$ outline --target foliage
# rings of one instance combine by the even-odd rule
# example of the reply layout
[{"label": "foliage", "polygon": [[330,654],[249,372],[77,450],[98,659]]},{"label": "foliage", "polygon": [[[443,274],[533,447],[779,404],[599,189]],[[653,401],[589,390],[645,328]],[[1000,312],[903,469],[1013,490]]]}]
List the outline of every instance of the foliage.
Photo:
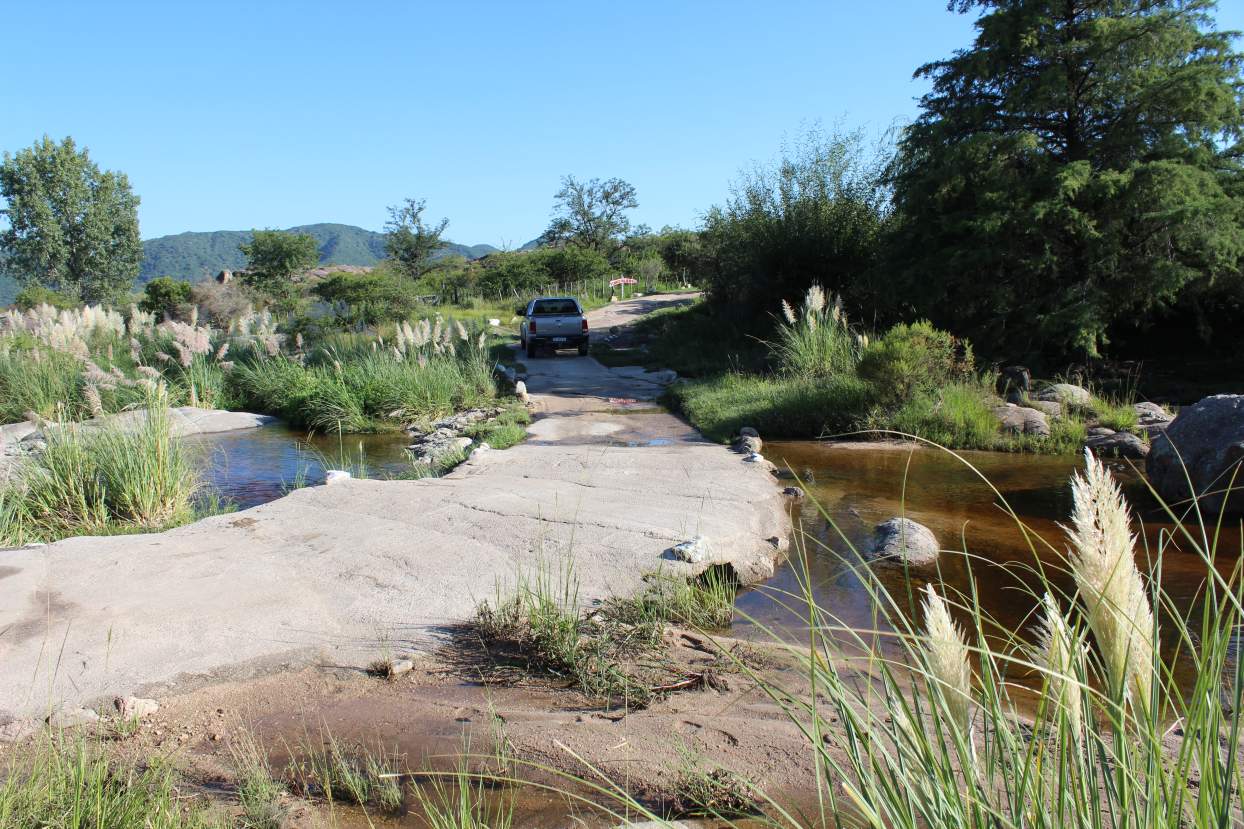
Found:
[{"label": "foliage", "polygon": [[17,467],[0,489],[0,544],[21,544],[32,540],[49,541],[72,535],[95,534],[125,530],[157,530],[184,523],[194,517],[193,499],[201,485],[198,471],[186,447],[175,439],[165,397],[154,391],[145,410],[135,418],[85,425],[64,425],[45,428],[46,448]]},{"label": "foliage", "polygon": [[[940,388],[922,390],[901,402],[897,409],[888,414],[878,409],[871,427],[920,437],[941,445],[964,449],[1005,449],[1005,437],[999,433],[998,421],[993,413],[989,390],[978,383],[965,380],[950,383]],[[1050,441],[1052,451],[1075,452],[1083,446],[1082,438],[1078,443],[1068,444],[1062,441]]]},{"label": "foliage", "polygon": [[406,199],[403,204],[389,208],[390,220],[386,225],[385,247],[387,255],[398,267],[401,272],[412,280],[418,280],[428,268],[434,254],[443,247],[442,237],[449,220],[444,218],[434,224],[424,222],[423,213],[426,207],[425,200]]},{"label": "foliage", "polygon": [[1217,282],[1241,289],[1238,265],[1244,249],[1244,209],[1240,197],[1241,172],[1235,144],[1241,121],[1239,55],[1232,48],[1232,33],[1213,30],[1212,0],[1134,0],[1069,4],[1040,0],[963,0],[958,10],[983,9],[972,46],[918,70],[934,87],[921,100],[922,114],[903,136],[893,174],[896,213],[901,219],[895,239],[894,314],[920,314],[966,335],[991,355],[1061,354],[1096,355],[1115,324],[1150,315]]},{"label": "foliage", "polygon": [[545,244],[573,244],[609,256],[618,248],[631,227],[626,211],[636,209],[638,205],[634,186],[618,178],[603,180],[594,178],[586,181],[580,181],[570,174],[562,178],[562,186],[555,196],[553,221],[540,240]]},{"label": "foliage", "polygon": [[60,310],[64,310],[76,307],[79,303],[76,299],[67,295],[38,284],[30,284],[21,289],[15,296],[13,305],[21,311],[28,311],[41,305],[45,305]]},{"label": "foliage", "polygon": [[100,170],[83,148],[80,152],[71,137],[58,144],[47,136],[13,156],[6,152],[0,167],[0,193],[8,204],[2,212],[9,226],[0,232],[0,248],[7,270],[27,284],[38,284],[93,302],[110,299],[128,290],[136,274],[142,251],[137,218],[138,197],[133,194],[126,174]]},{"label": "foliage", "polygon": [[969,345],[934,327],[927,321],[922,320],[911,324],[898,324],[864,349],[858,368],[860,376],[874,383],[881,398],[890,401],[902,401],[919,394],[928,394],[942,387],[971,378],[974,372],[974,359]]},{"label": "foliage", "polygon": [[274,299],[289,299],[294,291],[292,277],[315,266],[319,259],[318,247],[315,238],[307,234],[295,233],[273,230],[255,230],[251,242],[240,244],[239,249],[247,258],[246,272],[241,277],[244,284]]},{"label": "foliage", "polygon": [[408,318],[413,311],[415,303],[409,291],[404,289],[395,278],[382,270],[361,274],[341,272],[331,273],[312,288],[312,293],[324,301],[332,305],[337,322],[341,325],[353,328]]},{"label": "foliage", "polygon": [[143,296],[138,305],[144,311],[162,316],[166,315],[173,316],[179,307],[190,302],[192,295],[192,285],[188,282],[176,280],[170,277],[164,276],[148,282],[145,287]]},{"label": "foliage", "polygon": [[887,192],[880,182],[883,159],[879,153],[867,150],[862,132],[826,134],[813,130],[792,146],[786,146],[776,163],[744,172],[725,204],[711,209],[705,218],[701,242],[710,260],[706,285],[710,301],[741,319],[761,317],[778,312],[777,303],[783,297],[801,296],[815,283],[853,303],[872,302],[871,276],[878,259],[882,234],[887,222]]},{"label": "foliage", "polygon": [[565,289],[575,283],[596,280],[604,281],[612,270],[605,255],[592,248],[571,244],[565,246],[491,255],[480,263],[478,286],[489,294],[524,296],[545,289]]},{"label": "foliage", "polygon": [[70,829],[204,829],[215,824],[204,809],[178,790],[172,765],[158,759],[145,763],[115,761],[109,758],[105,745],[81,737],[56,735],[43,737],[17,755],[21,759],[0,781],[0,827],[54,827]]},{"label": "foliage", "polygon": [[778,322],[777,341],[770,346],[777,364],[783,372],[807,377],[830,376],[854,372],[865,339],[851,331],[840,300],[836,298],[831,302],[819,285],[813,284],[808,290],[799,312],[783,299],[782,316]]}]

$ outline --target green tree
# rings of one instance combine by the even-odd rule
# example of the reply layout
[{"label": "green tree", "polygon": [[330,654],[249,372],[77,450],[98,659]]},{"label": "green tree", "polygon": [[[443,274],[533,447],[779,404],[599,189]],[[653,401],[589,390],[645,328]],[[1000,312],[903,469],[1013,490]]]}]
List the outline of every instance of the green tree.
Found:
[{"label": "green tree", "polygon": [[334,306],[335,315],[339,323],[346,326],[356,327],[405,318],[412,313],[415,305],[413,296],[404,290],[392,274],[379,271],[366,273],[337,272],[329,275],[311,290],[315,295]]},{"label": "green tree", "polygon": [[247,258],[246,270],[240,277],[248,287],[276,300],[288,300],[294,293],[293,276],[314,267],[319,261],[317,242],[311,235],[274,230],[255,230],[251,242],[239,245],[239,249]]},{"label": "green tree", "polygon": [[406,199],[403,204],[389,208],[390,220],[386,225],[386,252],[403,274],[413,280],[418,280],[431,266],[434,254],[444,246],[442,236],[449,223],[445,217],[435,224],[426,223],[422,217],[426,207],[425,200]]},{"label": "green tree", "polygon": [[567,174],[562,180],[562,187],[555,195],[554,218],[540,241],[546,244],[574,244],[610,256],[618,249],[631,227],[626,211],[638,208],[635,187],[619,178],[605,180],[593,179],[582,182]]},{"label": "green tree", "polygon": [[99,170],[84,147],[80,152],[70,136],[58,144],[47,136],[13,156],[6,152],[0,165],[0,192],[8,206],[1,212],[8,226],[0,232],[0,249],[6,269],[26,284],[39,284],[91,303],[109,299],[128,290],[138,272],[142,251],[137,215],[138,202],[124,173]]},{"label": "green tree", "polygon": [[14,298],[14,306],[22,311],[27,311],[42,305],[47,305],[59,310],[65,310],[77,307],[79,303],[77,299],[37,284],[31,284],[20,290]]},{"label": "green tree", "polygon": [[895,239],[897,312],[915,312],[976,342],[985,352],[999,356],[1097,354],[1114,322],[1143,315],[1179,299],[1184,292],[1217,280],[1236,279],[1244,245],[1240,191],[1241,56],[1231,48],[1233,33],[1214,31],[1211,0],[957,0],[950,5],[962,12],[982,8],[971,47],[916,71],[933,85],[921,101],[922,114],[903,136],[892,180],[901,223]]},{"label": "green tree", "polygon": [[152,280],[146,284],[143,295],[138,304],[142,310],[151,313],[173,315],[181,305],[191,302],[192,286],[189,282],[178,280],[168,276],[163,276]]}]

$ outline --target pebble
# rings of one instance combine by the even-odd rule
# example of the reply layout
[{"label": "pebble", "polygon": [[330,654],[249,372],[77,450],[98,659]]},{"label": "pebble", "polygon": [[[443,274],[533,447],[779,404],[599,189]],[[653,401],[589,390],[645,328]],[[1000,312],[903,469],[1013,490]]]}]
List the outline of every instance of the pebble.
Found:
[{"label": "pebble", "polygon": [[399,676],[408,673],[414,669],[414,664],[412,660],[406,659],[402,659],[392,663],[389,670],[389,674],[390,678]]},{"label": "pebble", "polygon": [[127,696],[114,699],[114,706],[122,718],[127,720],[145,718],[155,713],[160,709],[157,700]]}]

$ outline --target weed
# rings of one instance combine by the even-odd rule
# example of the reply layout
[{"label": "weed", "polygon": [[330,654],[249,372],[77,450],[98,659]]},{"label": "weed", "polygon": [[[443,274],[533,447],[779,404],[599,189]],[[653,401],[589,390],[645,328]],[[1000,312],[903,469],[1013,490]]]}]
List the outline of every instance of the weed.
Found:
[{"label": "weed", "polygon": [[317,743],[308,738],[302,742],[299,760],[291,766],[290,774],[296,785],[308,796],[320,796],[331,802],[338,800],[363,806],[374,806],[385,811],[393,811],[400,807],[402,800],[401,774],[393,757],[387,756],[380,745],[373,750],[364,745],[347,745],[325,730]]}]

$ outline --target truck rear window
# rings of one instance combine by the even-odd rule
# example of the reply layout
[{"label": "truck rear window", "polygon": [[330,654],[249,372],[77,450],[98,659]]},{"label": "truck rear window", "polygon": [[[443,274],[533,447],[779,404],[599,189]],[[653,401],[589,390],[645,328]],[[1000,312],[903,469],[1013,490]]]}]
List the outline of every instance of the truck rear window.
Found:
[{"label": "truck rear window", "polygon": [[573,300],[567,299],[551,299],[549,300],[537,300],[533,305],[532,315],[576,315],[580,313],[577,303]]}]

